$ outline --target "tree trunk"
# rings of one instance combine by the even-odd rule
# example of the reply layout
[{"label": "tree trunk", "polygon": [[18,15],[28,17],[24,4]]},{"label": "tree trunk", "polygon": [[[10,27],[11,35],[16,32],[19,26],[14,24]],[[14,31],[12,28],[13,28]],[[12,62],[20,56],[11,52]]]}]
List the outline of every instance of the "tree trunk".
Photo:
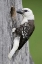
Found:
[{"label": "tree trunk", "polygon": [[[14,55],[14,56],[10,61],[8,58],[8,54],[10,51],[13,43],[12,39],[13,41],[12,37],[13,37],[11,33],[12,27],[12,20],[10,16],[10,10],[11,6],[15,6],[16,10],[22,8],[22,0],[0,0],[0,64],[30,64],[29,61],[29,43],[27,42],[19,52],[18,50],[18,53]],[[22,18],[22,17],[23,16],[17,15],[17,23],[16,21],[17,25],[15,26],[19,26]],[[15,25],[15,24],[14,23],[14,25]],[[28,44],[28,45],[27,46],[27,44]]]}]

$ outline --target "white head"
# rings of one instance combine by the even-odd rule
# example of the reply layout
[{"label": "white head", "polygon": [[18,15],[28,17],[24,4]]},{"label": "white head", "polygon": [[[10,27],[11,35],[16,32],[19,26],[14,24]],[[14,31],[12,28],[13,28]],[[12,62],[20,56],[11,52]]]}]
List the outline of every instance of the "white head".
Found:
[{"label": "white head", "polygon": [[23,17],[26,17],[30,20],[34,20],[34,16],[32,10],[28,8],[23,8],[21,11],[21,9],[18,11],[16,12],[23,15]]}]

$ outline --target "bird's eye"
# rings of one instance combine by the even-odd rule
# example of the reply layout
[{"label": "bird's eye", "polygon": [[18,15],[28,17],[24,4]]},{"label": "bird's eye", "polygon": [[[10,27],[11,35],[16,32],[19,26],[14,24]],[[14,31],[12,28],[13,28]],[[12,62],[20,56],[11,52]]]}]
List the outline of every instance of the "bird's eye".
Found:
[{"label": "bird's eye", "polygon": [[24,12],[27,12],[29,10],[24,10]]}]

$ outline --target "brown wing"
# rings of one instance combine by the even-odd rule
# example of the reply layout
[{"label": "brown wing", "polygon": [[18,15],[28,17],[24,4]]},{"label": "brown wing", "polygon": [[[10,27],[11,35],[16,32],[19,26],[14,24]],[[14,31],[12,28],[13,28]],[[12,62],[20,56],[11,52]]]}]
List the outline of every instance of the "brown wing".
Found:
[{"label": "brown wing", "polygon": [[19,51],[30,37],[32,34],[35,28],[34,24],[34,20],[29,20],[29,22],[22,25],[16,29],[16,33],[21,36],[20,40],[19,49],[18,47]]}]

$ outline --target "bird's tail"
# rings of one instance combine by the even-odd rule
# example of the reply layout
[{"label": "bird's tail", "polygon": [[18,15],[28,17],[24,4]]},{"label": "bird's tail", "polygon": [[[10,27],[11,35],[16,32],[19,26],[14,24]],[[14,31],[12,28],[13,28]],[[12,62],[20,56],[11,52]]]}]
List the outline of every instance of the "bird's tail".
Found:
[{"label": "bird's tail", "polygon": [[19,42],[20,38],[18,37],[17,36],[14,40],[14,42],[13,47],[8,56],[9,59],[11,59],[14,53],[15,53],[19,46]]},{"label": "bird's tail", "polygon": [[13,47],[8,56],[8,57],[10,60],[15,52],[14,47]]}]

